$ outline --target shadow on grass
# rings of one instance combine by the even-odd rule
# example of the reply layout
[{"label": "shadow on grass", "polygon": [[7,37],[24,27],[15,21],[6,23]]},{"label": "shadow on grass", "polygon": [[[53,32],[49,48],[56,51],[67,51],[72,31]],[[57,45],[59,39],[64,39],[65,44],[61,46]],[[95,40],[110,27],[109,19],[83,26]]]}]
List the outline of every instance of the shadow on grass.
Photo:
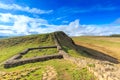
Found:
[{"label": "shadow on grass", "polygon": [[[85,57],[91,56],[90,57],[92,58],[104,61],[107,61],[118,64],[119,63],[118,59],[115,58],[111,56],[107,55],[104,53],[93,49],[82,46],[76,44],[76,48],[77,46],[76,50],[79,54],[79,51],[81,51],[87,54],[88,56]],[[84,55],[83,54],[83,56],[84,56]]]}]

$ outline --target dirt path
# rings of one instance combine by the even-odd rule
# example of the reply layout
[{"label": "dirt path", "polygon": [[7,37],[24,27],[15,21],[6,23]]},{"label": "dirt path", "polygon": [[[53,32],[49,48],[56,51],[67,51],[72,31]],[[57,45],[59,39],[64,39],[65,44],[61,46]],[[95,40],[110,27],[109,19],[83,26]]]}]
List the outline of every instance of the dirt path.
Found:
[{"label": "dirt path", "polygon": [[42,80],[57,80],[57,73],[55,69],[53,69],[55,68],[51,66],[47,66],[46,69],[45,73],[44,71],[43,74]]},{"label": "dirt path", "polygon": [[[100,80],[120,80],[120,69],[118,65],[108,62],[104,61],[94,61],[95,66],[94,67],[90,67],[88,68],[90,72],[91,72]],[[92,61],[92,63],[93,63],[93,62]]]}]

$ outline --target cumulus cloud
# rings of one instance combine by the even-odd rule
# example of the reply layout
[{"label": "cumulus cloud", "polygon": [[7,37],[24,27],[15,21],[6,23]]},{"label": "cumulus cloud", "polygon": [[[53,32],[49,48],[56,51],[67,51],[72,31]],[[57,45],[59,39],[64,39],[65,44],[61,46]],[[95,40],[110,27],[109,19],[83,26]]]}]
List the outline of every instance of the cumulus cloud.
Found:
[{"label": "cumulus cloud", "polygon": [[26,35],[30,33],[28,32],[32,29],[36,29],[41,25],[47,24],[47,21],[43,19],[39,19],[33,18],[27,16],[21,15],[13,15],[9,13],[5,13],[7,14],[0,13],[0,22],[7,23],[5,22],[9,23],[13,23],[13,25],[11,26],[8,25],[8,26],[0,24],[0,33],[6,32],[6,30],[9,31],[7,30],[13,31],[13,35],[16,34],[17,35],[21,34]]},{"label": "cumulus cloud", "polygon": [[61,25],[63,24],[59,25],[49,24],[47,20],[39,18],[34,18],[22,15],[15,15],[8,13],[5,14],[1,13],[0,14],[0,22],[7,23],[13,23],[13,25],[8,25],[0,24],[0,34],[5,35],[27,35],[35,33],[45,33],[57,31],[63,31],[69,35],[72,36],[88,35],[105,35],[116,34],[120,33],[119,30],[120,30],[120,26],[116,25],[117,26],[109,25],[81,25],[79,19],[75,19],[77,20],[71,22],[66,25]]},{"label": "cumulus cloud", "polygon": [[15,4],[5,4],[0,2],[0,9],[11,10],[17,10],[26,12],[40,14],[45,14],[50,13],[54,10],[43,10],[35,8],[31,8],[27,6],[23,6],[25,7]]}]

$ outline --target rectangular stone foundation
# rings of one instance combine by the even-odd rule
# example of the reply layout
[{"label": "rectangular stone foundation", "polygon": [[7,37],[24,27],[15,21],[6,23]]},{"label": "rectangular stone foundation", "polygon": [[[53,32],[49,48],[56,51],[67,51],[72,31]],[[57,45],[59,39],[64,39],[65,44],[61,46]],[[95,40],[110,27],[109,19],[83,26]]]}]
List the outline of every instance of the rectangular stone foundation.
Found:
[{"label": "rectangular stone foundation", "polygon": [[31,63],[44,61],[52,59],[62,59],[63,57],[63,55],[59,54],[55,54],[57,55],[50,55],[39,57],[30,58],[26,59],[14,60],[9,61],[4,64],[4,68],[8,68],[17,66],[22,65],[27,63]]}]

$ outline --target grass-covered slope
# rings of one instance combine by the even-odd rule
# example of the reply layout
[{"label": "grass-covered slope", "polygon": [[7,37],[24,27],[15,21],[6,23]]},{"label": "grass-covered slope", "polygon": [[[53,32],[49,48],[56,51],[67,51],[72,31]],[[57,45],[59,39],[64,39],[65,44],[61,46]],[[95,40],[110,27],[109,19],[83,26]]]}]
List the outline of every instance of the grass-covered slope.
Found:
[{"label": "grass-covered slope", "polygon": [[88,37],[75,37],[71,38],[75,41],[76,44],[84,46],[92,49],[97,50],[111,56],[116,58],[120,60],[120,48],[119,50],[120,46],[120,37],[92,37],[86,36]]},{"label": "grass-covered slope", "polygon": [[[87,68],[80,68],[75,64],[69,61],[62,59],[52,59],[54,60],[50,60],[42,62],[31,63],[18,66],[10,68],[5,69],[2,64],[1,66],[0,64],[0,80],[49,80],[47,79],[51,80],[50,78],[54,77],[54,79],[52,80],[91,80],[95,80],[95,77],[89,72],[88,72]],[[0,63],[4,62],[5,61],[16,54],[28,48],[34,47],[47,46],[51,46],[55,45],[53,35],[53,33],[49,34],[33,35],[28,36],[16,37],[12,38],[2,39],[0,41]],[[34,50],[27,53],[29,54],[25,54],[22,58],[30,58],[35,56],[39,56],[53,54],[58,53],[56,49],[45,49],[41,50]],[[74,45],[71,44],[71,42],[66,42],[66,38],[60,37],[64,34],[59,33],[62,35],[60,36],[58,35],[59,38],[63,47],[64,47],[64,51],[65,49],[71,56],[75,56],[76,57],[81,56],[77,53],[76,53]]]},{"label": "grass-covered slope", "polygon": [[57,36],[58,40],[65,52],[67,52],[70,56],[75,57],[79,57],[88,56],[88,55],[76,47],[76,45],[73,40],[64,33],[65,32],[60,31],[59,32],[55,32],[56,36]]},{"label": "grass-covered slope", "polygon": [[[86,68],[82,68],[82,69],[77,66],[69,61],[63,60],[65,59],[61,60],[57,60],[57,59],[55,60],[51,60],[43,62],[39,62],[35,63],[27,64],[12,68],[6,69],[0,68],[2,70],[1,72],[5,71],[4,72],[2,75],[0,75],[1,80],[4,79],[8,80],[11,79],[15,80],[17,78],[19,80],[39,80],[37,79],[41,80],[45,80],[43,79],[42,79],[44,74],[45,76],[46,74],[46,78],[48,77],[50,77],[48,78],[52,77],[53,73],[52,75],[51,72],[55,72],[56,74],[56,79],[52,79],[55,80],[95,80],[94,76],[89,72],[88,71]],[[46,68],[49,66],[54,68],[51,70]],[[50,76],[48,75],[51,74]],[[44,79],[46,80],[47,80],[47,79]]]},{"label": "grass-covered slope", "polygon": [[50,55],[53,54],[57,54],[58,52],[56,48],[51,48],[53,49],[47,49],[35,50],[29,51],[27,54],[23,55],[22,59],[23,58],[30,58],[40,56]]},{"label": "grass-covered slope", "polygon": [[48,46],[55,45],[54,42],[52,35],[53,34],[43,34],[39,35],[33,35],[27,36],[17,37],[4,39],[0,39],[0,62],[4,61],[16,54],[19,54],[17,53],[21,52],[27,48],[36,47],[44,46]]}]

